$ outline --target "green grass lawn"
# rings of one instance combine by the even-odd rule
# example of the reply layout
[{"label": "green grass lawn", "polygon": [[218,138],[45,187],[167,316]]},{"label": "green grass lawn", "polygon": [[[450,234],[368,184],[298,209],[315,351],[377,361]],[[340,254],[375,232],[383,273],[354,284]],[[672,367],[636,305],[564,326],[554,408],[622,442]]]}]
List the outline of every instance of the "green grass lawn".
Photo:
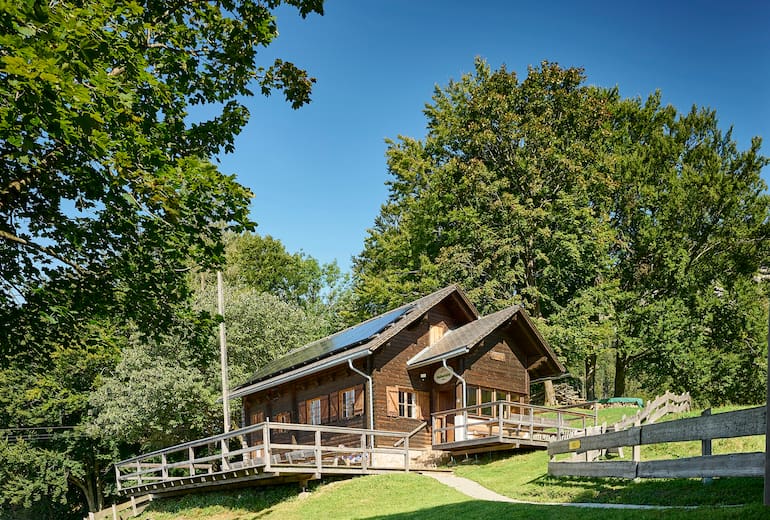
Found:
[{"label": "green grass lawn", "polygon": [[585,520],[599,517],[618,520],[671,518],[676,519],[726,519],[730,518],[753,519],[767,518],[767,510],[759,504],[741,507],[707,508],[641,511],[637,510],[605,510],[587,509],[568,506],[540,506],[487,502],[470,499],[428,477],[415,474],[395,474],[363,477],[318,486],[306,496],[300,496],[294,486],[269,490],[247,489],[237,492],[200,495],[176,499],[168,499],[155,502],[139,517],[144,520],[234,520],[377,519],[484,519],[488,518],[562,520]]},{"label": "green grass lawn", "polygon": [[[524,453],[471,457],[458,460],[454,469],[456,474],[472,479],[501,494],[520,500],[536,502],[578,502],[691,506],[700,506],[693,509],[638,510],[588,509],[578,507],[497,503],[474,500],[427,477],[413,473],[361,477],[348,480],[314,484],[310,493],[300,494],[296,485],[268,488],[255,488],[226,493],[200,494],[156,501],[139,517],[143,520],[185,520],[328,519],[476,519],[497,518],[553,520],[590,519],[598,517],[610,519],[653,519],[662,518],[685,519],[770,518],[770,512],[762,505],[763,479],[716,479],[707,487],[699,480],[646,480],[638,482],[616,479],[552,478],[547,476],[548,453],[541,450]],[[642,460],[697,455],[700,449],[699,442],[642,447]],[[714,441],[714,453],[764,450],[764,436],[750,438]],[[636,412],[635,408],[613,408],[600,411],[600,421],[613,422]]]}]

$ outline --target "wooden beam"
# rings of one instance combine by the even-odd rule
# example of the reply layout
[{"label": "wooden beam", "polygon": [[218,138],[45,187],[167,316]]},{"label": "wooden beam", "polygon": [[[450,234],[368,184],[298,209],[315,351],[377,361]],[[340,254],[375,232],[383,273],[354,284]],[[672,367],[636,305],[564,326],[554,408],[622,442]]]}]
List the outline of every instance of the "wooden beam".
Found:
[{"label": "wooden beam", "polygon": [[549,462],[548,467],[548,474],[552,476],[570,476],[593,477],[609,477],[633,479],[637,476],[637,462],[631,461],[604,461],[602,462]]},{"label": "wooden beam", "polygon": [[[741,453],[694,457],[666,460],[645,461],[639,463],[637,474],[638,478],[698,478],[721,477],[761,477],[764,472],[764,452]],[[602,462],[598,464],[606,464]]]},{"label": "wooden beam", "polygon": [[646,425],[642,428],[640,444],[652,444],[670,442],[677,442],[708,438],[712,439],[759,435],[765,433],[766,419],[766,406],[722,413],[709,416],[696,417],[667,422]]}]

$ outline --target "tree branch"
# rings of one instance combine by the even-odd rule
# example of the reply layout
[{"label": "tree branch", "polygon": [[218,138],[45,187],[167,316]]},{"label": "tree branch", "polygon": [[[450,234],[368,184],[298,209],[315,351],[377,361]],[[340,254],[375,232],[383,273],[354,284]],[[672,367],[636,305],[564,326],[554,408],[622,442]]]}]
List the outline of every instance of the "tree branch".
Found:
[{"label": "tree branch", "polygon": [[89,271],[78,264],[63,257],[51,248],[37,244],[12,234],[4,230],[0,230],[0,238],[10,242],[13,242],[21,245],[41,252],[73,268],[81,274],[85,274]]}]

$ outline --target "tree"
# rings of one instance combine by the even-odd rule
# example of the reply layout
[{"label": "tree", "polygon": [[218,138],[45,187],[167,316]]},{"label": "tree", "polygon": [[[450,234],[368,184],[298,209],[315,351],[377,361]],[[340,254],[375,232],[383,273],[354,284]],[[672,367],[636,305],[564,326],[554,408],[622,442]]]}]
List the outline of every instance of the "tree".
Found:
[{"label": "tree", "polygon": [[[330,324],[320,315],[314,314],[294,304],[283,301],[277,296],[248,287],[226,286],[224,294],[226,304],[225,317],[226,322],[229,378],[232,386],[241,384],[260,367],[279,356],[330,333]],[[196,295],[197,305],[212,312],[216,299],[216,291],[212,285]],[[218,382],[220,378],[217,365],[213,365],[208,373],[209,380]],[[218,337],[211,335],[209,339],[211,349],[216,351],[218,347]]]},{"label": "tree", "polygon": [[[295,109],[309,101],[313,80],[302,70],[280,59],[264,68],[257,63],[257,48],[268,45],[278,34],[273,11],[282,1],[233,0],[166,2],[151,0],[99,0],[44,2],[24,0],[4,3],[0,18],[0,356],[0,416],[9,427],[65,425],[73,432],[44,447],[31,442],[31,449],[56,451],[57,456],[46,459],[67,475],[68,488],[81,490],[91,510],[101,507],[110,484],[104,470],[124,446],[94,432],[89,421],[89,396],[120,361],[124,330],[113,323],[133,323],[142,335],[158,338],[177,332],[185,339],[186,355],[199,370],[211,356],[202,340],[215,322],[212,315],[191,310],[188,271],[220,266],[224,259],[223,228],[238,232],[253,227],[247,215],[251,192],[207,161],[214,153],[232,151],[234,138],[250,116],[242,101],[255,90],[264,95],[280,90]],[[322,0],[287,0],[304,17],[313,12],[322,13]],[[190,106],[207,105],[211,118],[196,122],[189,117]],[[29,457],[29,478],[45,478],[35,468],[36,455]],[[59,498],[34,492],[30,497],[39,505]],[[14,492],[2,488],[0,500],[5,505]]]},{"label": "tree", "polygon": [[404,137],[398,142],[389,141],[388,158],[390,195],[366,241],[364,250],[354,263],[359,301],[373,302],[379,307],[398,304],[411,297],[410,292],[425,292],[453,281],[466,287],[471,298],[483,312],[522,302],[535,318],[547,317],[583,288],[593,286],[605,266],[608,237],[606,203],[608,181],[600,135],[606,130],[616,92],[587,87],[582,69],[564,69],[548,61],[529,69],[527,78],[521,82],[504,68],[492,72],[487,64],[477,59],[475,73],[436,91],[425,111],[428,122],[428,134],[423,142]]},{"label": "tree", "polygon": [[[272,10],[280,1],[233,0],[176,2],[113,0],[47,3],[28,0],[6,4],[0,18],[0,256],[0,310],[3,315],[3,345],[29,350],[35,342],[25,341],[25,333],[40,326],[18,327],[13,324],[33,314],[47,320],[68,319],[69,305],[84,301],[108,314],[130,309],[131,318],[147,324],[146,329],[161,328],[168,316],[162,301],[177,301],[185,294],[183,272],[191,263],[207,268],[223,262],[222,223],[238,230],[250,227],[248,208],[249,191],[198,158],[233,149],[233,139],[247,121],[249,113],[240,100],[255,88],[265,95],[280,89],[295,109],[308,101],[313,80],[292,64],[278,60],[266,68],[256,65],[257,48],[268,45],[278,34]],[[210,105],[216,115],[199,123],[187,119],[190,105]],[[322,11],[322,0],[288,0],[303,15]],[[40,290],[68,293],[67,301],[34,303]]]},{"label": "tree", "polygon": [[[617,302],[618,330],[616,361],[615,395],[625,394],[625,376],[629,368],[649,356],[659,359],[667,352],[672,356],[670,362],[686,353],[711,353],[688,358],[699,366],[691,366],[691,373],[706,373],[703,365],[718,357],[724,359],[723,329],[736,327],[744,333],[758,328],[742,319],[745,311],[722,316],[724,320],[710,321],[708,317],[729,301],[728,296],[747,290],[768,255],[770,244],[770,201],[760,172],[769,161],[759,153],[761,141],[755,137],[746,151],[739,151],[730,131],[721,131],[714,111],[693,107],[689,113],[679,115],[674,108],[661,106],[659,92],[646,100],[627,100],[618,104],[614,118],[612,175],[619,189],[614,191],[611,223],[616,239],[611,253],[614,276],[624,297]],[[733,341],[732,347],[753,358],[761,350],[762,338],[754,335],[747,350]],[[747,300],[750,309],[761,307],[761,299]]]}]

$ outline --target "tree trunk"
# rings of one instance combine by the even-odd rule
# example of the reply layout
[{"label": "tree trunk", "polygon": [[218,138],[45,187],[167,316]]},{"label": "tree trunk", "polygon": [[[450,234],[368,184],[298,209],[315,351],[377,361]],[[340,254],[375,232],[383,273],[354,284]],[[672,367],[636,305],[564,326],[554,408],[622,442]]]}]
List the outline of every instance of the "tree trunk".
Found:
[{"label": "tree trunk", "polygon": [[614,387],[614,397],[622,397],[625,393],[626,371],[628,363],[628,356],[618,351],[616,353]]},{"label": "tree trunk", "polygon": [[542,383],[544,383],[544,391],[545,395],[544,402],[545,406],[556,406],[556,397],[555,392],[554,385],[552,380],[546,380]]},{"label": "tree trunk", "polygon": [[586,401],[592,401],[596,400],[596,373],[597,353],[590,353],[585,359],[585,369]]}]

